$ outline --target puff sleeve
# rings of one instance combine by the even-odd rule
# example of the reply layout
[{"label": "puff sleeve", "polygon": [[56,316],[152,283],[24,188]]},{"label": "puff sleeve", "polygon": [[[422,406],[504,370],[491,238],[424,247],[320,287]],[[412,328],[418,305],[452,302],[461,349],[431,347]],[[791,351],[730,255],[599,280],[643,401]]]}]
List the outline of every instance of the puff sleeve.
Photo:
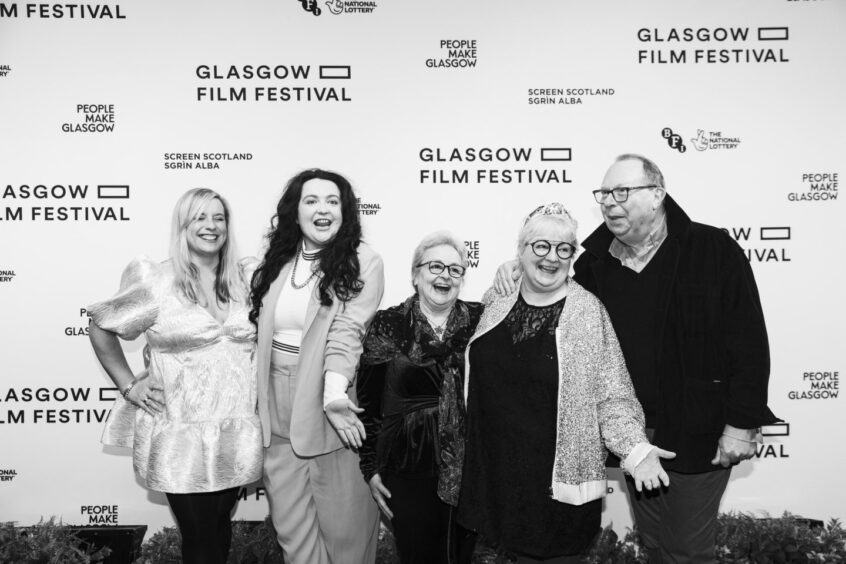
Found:
[{"label": "puff sleeve", "polygon": [[143,256],[135,259],[125,268],[121,278],[120,289],[112,298],[87,306],[88,315],[98,327],[116,334],[126,340],[134,340],[155,323],[159,313],[158,287],[162,278],[160,265]]}]

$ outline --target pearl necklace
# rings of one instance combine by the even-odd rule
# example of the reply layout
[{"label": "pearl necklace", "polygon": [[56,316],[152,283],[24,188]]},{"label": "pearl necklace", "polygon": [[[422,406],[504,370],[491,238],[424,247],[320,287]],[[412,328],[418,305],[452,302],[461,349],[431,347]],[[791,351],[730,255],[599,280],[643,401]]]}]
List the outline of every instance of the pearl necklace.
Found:
[{"label": "pearl necklace", "polygon": [[306,253],[304,250],[300,249],[295,257],[295,261],[291,275],[291,285],[293,288],[298,290],[306,287],[318,273],[318,271],[312,267],[311,274],[305,281],[304,283],[298,285],[295,280],[298,263],[300,255],[302,255],[304,261],[312,262],[316,260],[318,253]]}]

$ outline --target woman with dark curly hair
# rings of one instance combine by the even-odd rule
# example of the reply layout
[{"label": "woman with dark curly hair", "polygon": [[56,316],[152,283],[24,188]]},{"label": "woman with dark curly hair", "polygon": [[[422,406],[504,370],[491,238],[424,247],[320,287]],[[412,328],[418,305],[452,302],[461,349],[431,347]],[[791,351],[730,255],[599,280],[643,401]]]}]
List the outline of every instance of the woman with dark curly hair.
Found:
[{"label": "woman with dark curly hair", "polygon": [[264,478],[277,539],[290,564],[375,562],[379,512],[358,470],[359,459],[355,451],[366,437],[351,385],[362,349],[362,338],[381,301],[384,284],[382,259],[362,242],[356,199],[349,182],[339,174],[318,169],[303,171],[290,180],[278,204],[268,237],[268,250],[253,276],[250,319],[257,327],[258,407],[265,449]]}]

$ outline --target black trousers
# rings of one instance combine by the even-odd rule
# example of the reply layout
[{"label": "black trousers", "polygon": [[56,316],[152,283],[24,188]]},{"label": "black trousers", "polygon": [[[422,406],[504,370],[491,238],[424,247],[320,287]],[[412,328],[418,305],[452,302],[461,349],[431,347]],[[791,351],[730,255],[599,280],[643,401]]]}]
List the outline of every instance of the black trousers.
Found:
[{"label": "black trousers", "polygon": [[686,474],[669,471],[670,487],[657,490],[637,492],[633,480],[628,476],[626,481],[635,521],[648,552],[650,564],[710,564],[716,561],[715,543],[717,518],[720,501],[729,481],[731,470],[722,468],[711,472],[694,474]]},{"label": "black trousers", "polygon": [[182,538],[182,552],[183,564],[226,564],[231,542],[231,514],[237,500],[238,487],[220,491],[191,494],[177,494],[167,493],[167,499],[176,519]]},{"label": "black trousers", "polygon": [[391,498],[386,501],[394,516],[392,522],[394,536],[401,564],[470,564],[475,543],[475,534],[458,525],[455,519],[454,508],[443,502],[437,495],[437,477],[404,477],[385,473],[382,478],[384,484],[391,493]]}]

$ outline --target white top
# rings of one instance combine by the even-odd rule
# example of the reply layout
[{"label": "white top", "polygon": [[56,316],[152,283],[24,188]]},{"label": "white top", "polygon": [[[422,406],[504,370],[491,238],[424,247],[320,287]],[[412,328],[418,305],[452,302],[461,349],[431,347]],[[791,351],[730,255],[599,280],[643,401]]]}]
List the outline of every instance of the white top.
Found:
[{"label": "white top", "polygon": [[290,278],[284,285],[279,296],[274,313],[274,333],[273,340],[277,343],[283,345],[285,352],[296,354],[301,344],[304,325],[308,307],[312,294],[319,279],[319,275],[308,278],[317,266],[317,253],[304,253],[299,256],[296,271],[292,270],[292,276],[296,277],[295,282],[299,287],[308,279],[307,284],[301,288],[294,287]]}]

